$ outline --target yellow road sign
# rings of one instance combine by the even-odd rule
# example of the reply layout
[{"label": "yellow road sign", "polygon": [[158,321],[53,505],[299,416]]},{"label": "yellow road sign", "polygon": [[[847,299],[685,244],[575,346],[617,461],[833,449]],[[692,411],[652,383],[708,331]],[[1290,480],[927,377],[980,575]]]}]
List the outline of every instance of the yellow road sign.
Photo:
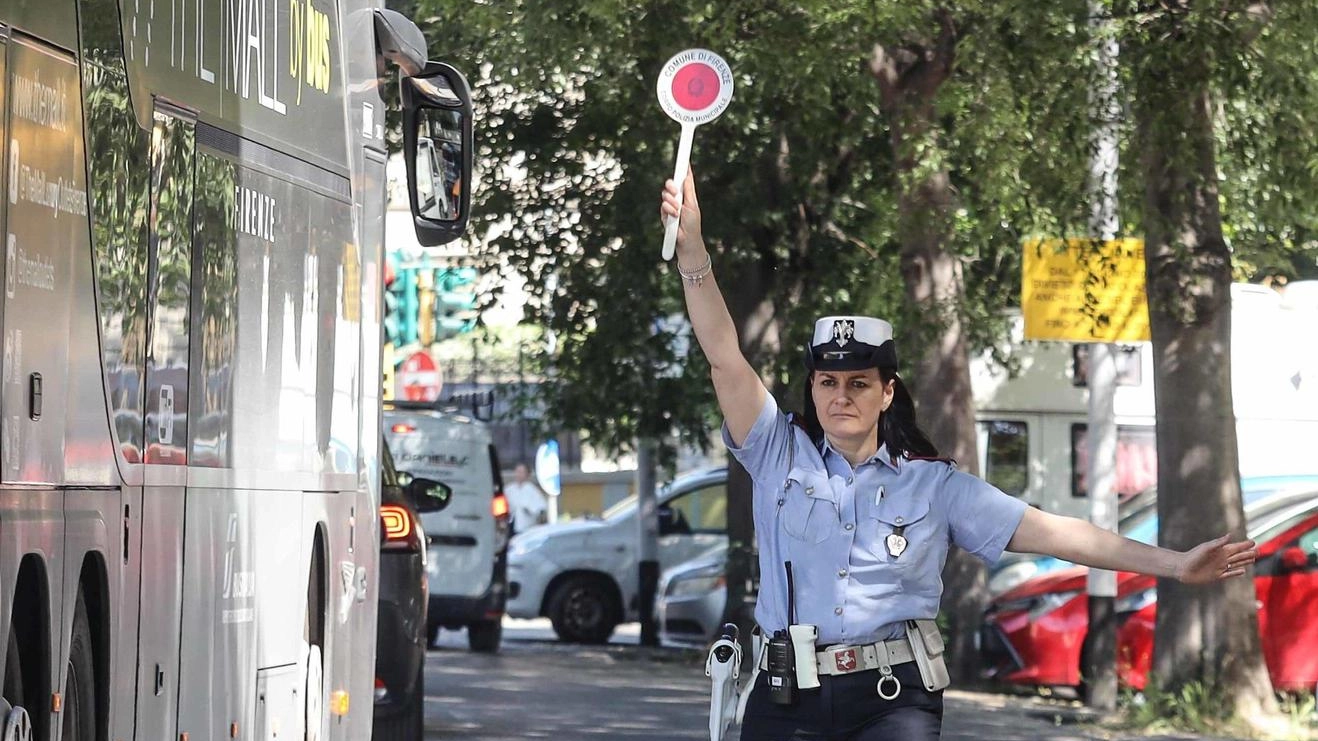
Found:
[{"label": "yellow road sign", "polygon": [[1143,239],[1129,238],[1102,242],[1079,239],[1029,240],[1024,245],[1022,299],[1026,339],[1083,342],[1132,342],[1150,340],[1145,283],[1144,246]]}]

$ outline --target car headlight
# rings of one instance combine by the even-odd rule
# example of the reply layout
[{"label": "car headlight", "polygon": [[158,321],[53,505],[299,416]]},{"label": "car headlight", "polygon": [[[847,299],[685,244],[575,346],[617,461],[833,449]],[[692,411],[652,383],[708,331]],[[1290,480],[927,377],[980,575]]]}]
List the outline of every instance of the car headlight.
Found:
[{"label": "car headlight", "polygon": [[1114,609],[1117,614],[1133,613],[1143,609],[1150,604],[1156,602],[1156,586],[1133,593],[1117,599],[1114,603]]},{"label": "car headlight", "polygon": [[670,581],[667,590],[667,597],[679,597],[705,594],[726,587],[726,578],[721,574],[704,576],[694,575],[688,578]]},{"label": "car headlight", "polygon": [[1053,612],[1084,592],[1084,590],[1069,591],[1043,594],[1034,599],[1029,611],[1029,617],[1031,621],[1035,621]]},{"label": "car headlight", "polygon": [[517,558],[525,555],[540,548],[549,540],[547,537],[521,536],[514,536],[511,541],[508,551],[510,558]]}]

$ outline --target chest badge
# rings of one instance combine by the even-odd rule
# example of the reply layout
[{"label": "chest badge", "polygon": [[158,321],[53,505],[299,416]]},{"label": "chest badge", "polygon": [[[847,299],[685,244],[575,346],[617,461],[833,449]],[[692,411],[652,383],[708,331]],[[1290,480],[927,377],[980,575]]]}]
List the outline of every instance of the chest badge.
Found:
[{"label": "chest badge", "polygon": [[893,532],[886,536],[885,541],[886,548],[890,556],[895,559],[901,556],[908,546],[908,542],[904,535],[904,526],[897,526]]}]

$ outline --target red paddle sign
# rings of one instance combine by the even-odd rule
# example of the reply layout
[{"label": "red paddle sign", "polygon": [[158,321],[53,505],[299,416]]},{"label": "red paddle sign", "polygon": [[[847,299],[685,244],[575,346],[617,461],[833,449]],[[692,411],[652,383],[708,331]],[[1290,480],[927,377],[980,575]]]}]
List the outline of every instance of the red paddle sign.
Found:
[{"label": "red paddle sign", "polygon": [[730,66],[718,55],[705,49],[690,49],[673,56],[663,67],[657,83],[657,94],[661,106],[669,116],[683,124],[699,125],[714,120],[725,110],[732,97],[734,84]]},{"label": "red paddle sign", "polygon": [[[689,49],[675,55],[664,64],[657,82],[656,91],[660,105],[667,114],[682,125],[673,180],[677,183],[679,207],[682,199],[682,185],[687,173],[691,146],[695,126],[713,121],[725,110],[732,97],[734,83],[730,67],[718,54],[704,49]],[[664,260],[670,259],[674,252],[678,221],[670,218],[666,223],[662,254]]]}]

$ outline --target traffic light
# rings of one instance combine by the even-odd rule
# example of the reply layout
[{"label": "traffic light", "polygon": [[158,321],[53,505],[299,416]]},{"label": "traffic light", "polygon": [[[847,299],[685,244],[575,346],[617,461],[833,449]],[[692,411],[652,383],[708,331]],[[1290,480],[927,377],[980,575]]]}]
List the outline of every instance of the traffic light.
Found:
[{"label": "traffic light", "polygon": [[400,321],[400,345],[409,345],[418,342],[418,329],[417,325],[419,306],[417,268],[404,268],[398,272],[396,283],[401,284],[400,299],[398,310]]},{"label": "traffic light", "polygon": [[472,330],[475,326],[477,318],[475,284],[478,274],[475,268],[448,268],[436,270],[434,278],[434,333],[435,341],[440,341]]}]

